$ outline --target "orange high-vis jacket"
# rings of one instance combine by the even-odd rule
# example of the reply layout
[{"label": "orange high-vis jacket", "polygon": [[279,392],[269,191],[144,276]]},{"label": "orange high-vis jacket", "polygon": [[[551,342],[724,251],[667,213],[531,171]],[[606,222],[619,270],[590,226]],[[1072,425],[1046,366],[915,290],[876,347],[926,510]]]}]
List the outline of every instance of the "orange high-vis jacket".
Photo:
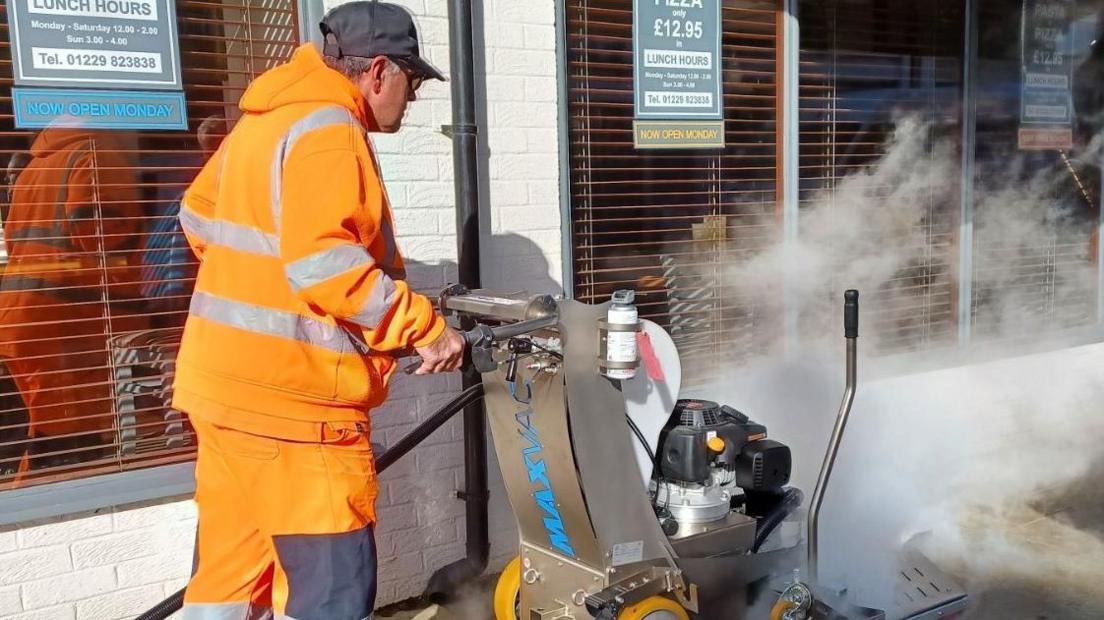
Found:
[{"label": "orange high-vis jacket", "polygon": [[396,248],[390,208],[366,133],[368,114],[362,97],[350,81],[324,64],[319,53],[309,43],[297,49],[290,62],[267,72],[255,80],[239,102],[244,115],[186,192],[180,215],[182,226],[201,263],[177,362],[173,405],[194,416],[219,411],[208,419],[240,428],[279,427],[279,419],[307,422],[362,421],[368,410],[385,400],[388,381],[396,366],[395,350],[429,345],[446,327],[428,299],[411,291],[404,280],[403,262]]}]

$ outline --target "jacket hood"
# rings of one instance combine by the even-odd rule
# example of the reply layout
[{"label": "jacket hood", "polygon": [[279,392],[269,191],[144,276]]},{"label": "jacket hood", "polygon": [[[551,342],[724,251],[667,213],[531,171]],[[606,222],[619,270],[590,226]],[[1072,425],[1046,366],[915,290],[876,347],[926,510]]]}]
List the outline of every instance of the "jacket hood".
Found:
[{"label": "jacket hood", "polygon": [[309,103],[320,104],[335,104],[350,109],[364,124],[366,117],[366,105],[361,94],[351,82],[338,72],[326,66],[320,54],[311,43],[307,43],[297,48],[289,62],[267,71],[253,81],[241,99],[239,107],[245,113],[264,113],[284,106]]},{"label": "jacket hood", "polygon": [[71,148],[74,143],[83,142],[94,142],[99,149],[110,149],[117,146],[117,141],[113,139],[109,132],[97,131],[86,128],[74,127],[47,127],[36,136],[30,151],[33,157],[45,157],[57,152]]}]

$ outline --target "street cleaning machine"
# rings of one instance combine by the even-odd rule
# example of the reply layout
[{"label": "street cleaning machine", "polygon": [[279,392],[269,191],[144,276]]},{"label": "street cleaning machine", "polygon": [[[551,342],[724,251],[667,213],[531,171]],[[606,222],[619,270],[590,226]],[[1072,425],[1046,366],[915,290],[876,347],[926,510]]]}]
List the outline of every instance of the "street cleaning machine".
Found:
[{"label": "street cleaning machine", "polygon": [[440,295],[441,311],[477,326],[467,334],[472,362],[481,374],[488,421],[508,497],[516,517],[520,539],[519,552],[500,577],[494,594],[495,620],[714,620],[765,617],[775,620],[866,618],[923,620],[954,617],[965,609],[967,595],[921,556],[902,557],[894,609],[863,608],[816,585],[818,517],[855,394],[858,323],[858,291],[846,291],[844,315],[847,356],[845,393],[806,519],[806,544],[800,539],[803,492],[788,486],[793,456],[787,446],[768,437],[767,429],[733,407],[704,400],[679,398],[681,371],[673,340],[658,324],[638,318],[631,291],[617,291],[608,303],[592,305],[544,296],[506,296],[454,287]]},{"label": "street cleaning machine", "polygon": [[[846,384],[844,395],[807,515],[802,506],[804,493],[789,485],[793,456],[787,446],[768,437],[767,428],[732,407],[705,400],[680,398],[681,370],[676,344],[661,326],[638,316],[631,291],[617,291],[607,303],[593,305],[546,296],[509,295],[455,286],[441,292],[440,311],[473,328],[465,333],[469,360],[482,378],[377,458],[377,469],[385,470],[468,404],[484,399],[496,455],[519,531],[519,553],[499,577],[494,594],[494,620],[844,620],[951,620],[966,610],[966,594],[927,560],[914,553],[902,555],[891,609],[860,607],[841,593],[816,584],[819,514],[854,398],[857,378],[858,292],[845,292]],[[181,607],[183,589],[140,616],[140,620],[164,620]],[[800,537],[803,516],[808,535]]]}]

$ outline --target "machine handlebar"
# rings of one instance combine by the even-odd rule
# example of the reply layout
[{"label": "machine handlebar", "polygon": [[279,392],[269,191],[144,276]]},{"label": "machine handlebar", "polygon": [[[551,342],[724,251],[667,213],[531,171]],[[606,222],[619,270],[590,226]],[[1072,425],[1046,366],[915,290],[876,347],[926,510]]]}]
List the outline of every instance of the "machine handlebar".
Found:
[{"label": "machine handlebar", "polygon": [[845,337],[849,339],[853,339],[858,337],[859,316],[859,292],[853,289],[845,291],[844,317]]},{"label": "machine handlebar", "polygon": [[[517,322],[494,327],[483,324],[477,324],[471,329],[461,333],[469,353],[476,349],[489,349],[494,343],[541,330],[556,325],[558,317],[552,314],[551,316]],[[421,366],[422,360],[418,358],[414,362],[404,367],[404,374],[412,374]]]}]

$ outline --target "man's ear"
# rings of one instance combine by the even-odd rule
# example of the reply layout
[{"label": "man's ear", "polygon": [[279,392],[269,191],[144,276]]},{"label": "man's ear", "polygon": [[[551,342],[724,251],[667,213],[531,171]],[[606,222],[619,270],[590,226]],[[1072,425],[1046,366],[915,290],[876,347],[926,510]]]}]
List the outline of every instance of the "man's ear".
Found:
[{"label": "man's ear", "polygon": [[387,70],[389,62],[387,58],[382,56],[378,56],[373,58],[367,73],[370,80],[371,91],[377,94],[382,90],[382,82]]}]

